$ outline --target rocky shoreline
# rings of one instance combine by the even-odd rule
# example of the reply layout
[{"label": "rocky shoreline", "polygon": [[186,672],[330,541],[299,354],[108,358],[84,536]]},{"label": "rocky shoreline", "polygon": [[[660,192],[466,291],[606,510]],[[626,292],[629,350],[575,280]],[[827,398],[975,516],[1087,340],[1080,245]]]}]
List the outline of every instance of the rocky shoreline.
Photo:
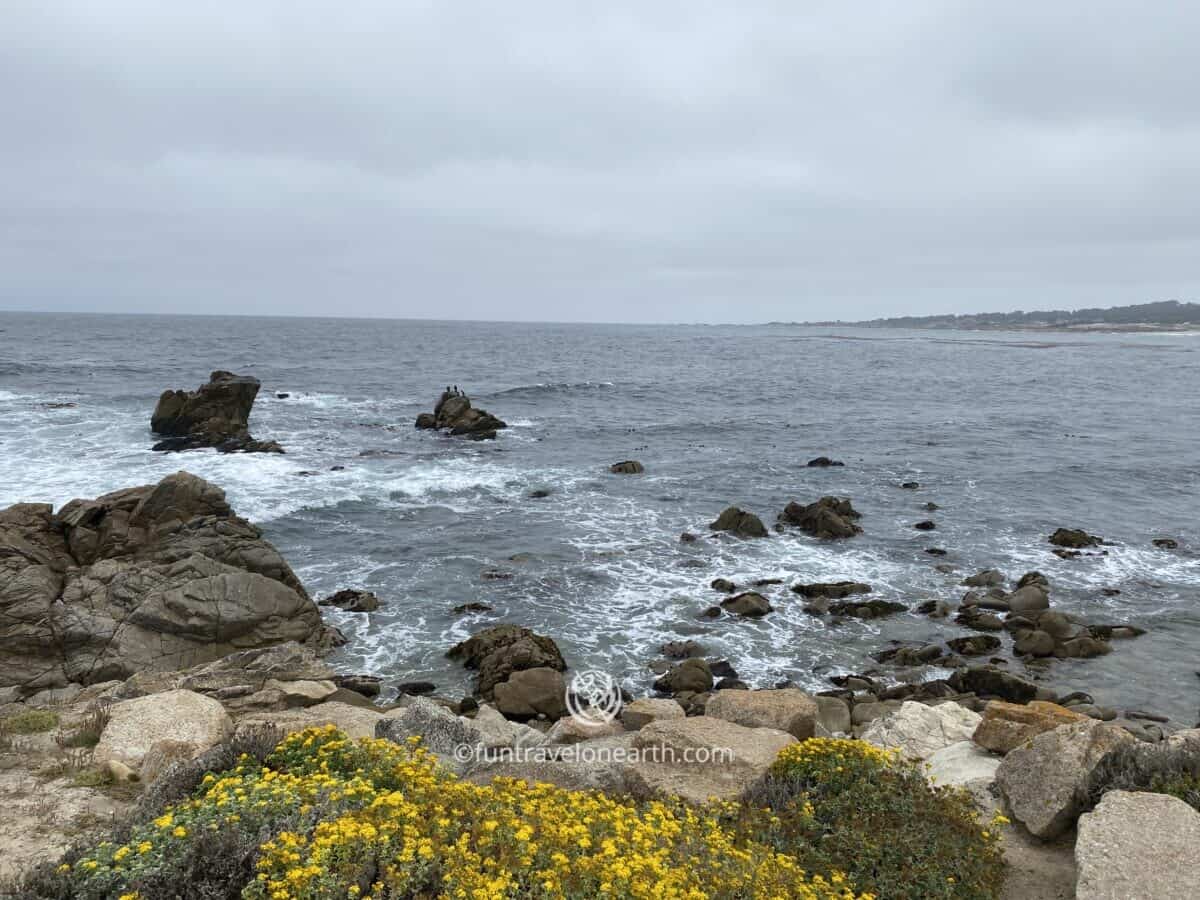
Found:
[{"label": "rocky shoreline", "polygon": [[[1052,585],[1035,570],[1014,578],[990,569],[963,579],[959,604],[933,599],[909,606],[880,598],[864,582],[713,581],[713,602],[700,616],[729,621],[768,616],[782,603],[798,603],[814,617],[876,619],[907,611],[953,621],[973,634],[925,644],[892,643],[869,654],[874,664],[857,673],[830,674],[828,689],[814,693],[787,682],[753,690],[739,678],[735,661],[712,657],[700,641],[669,641],[648,665],[657,676],[651,696],[620,695],[611,708],[598,709],[554,639],[513,623],[488,624],[446,653],[476,676],[471,696],[438,697],[437,685],[338,671],[323,658],[346,639],[321,619],[322,605],[359,614],[382,602],[370,592],[344,589],[316,604],[278,551],[229,506],[220,488],[184,471],[152,484],[52,507],[22,503],[0,512],[0,801],[15,813],[0,829],[0,852],[11,876],[48,861],[131,810],[140,794],[242,735],[334,725],[350,738],[418,739],[449,769],[481,785],[501,776],[637,798],[740,799],[766,776],[782,747],[814,738],[856,739],[926,765],[934,783],[964,787],[986,814],[1004,810],[1012,820],[1008,897],[1117,897],[1133,882],[1146,897],[1185,896],[1200,889],[1196,867],[1164,865],[1162,855],[1180,833],[1200,832],[1200,811],[1154,790],[1118,791],[1113,758],[1151,769],[1161,758],[1200,774],[1200,731],[1150,711],[1110,709],[1085,692],[1063,691],[1014,671],[1014,663],[1096,657],[1143,632],[1132,622],[1086,622],[1051,608]],[[166,392],[154,414],[154,430],[177,442],[157,449],[266,450],[247,430],[258,381],[216,371],[198,392]],[[776,533],[796,529],[820,540],[850,541],[869,526],[847,497],[788,503],[775,522]],[[416,425],[474,439],[493,439],[505,424],[451,387]],[[709,525],[709,539],[685,532],[683,542],[772,539],[772,532],[756,514],[730,506]],[[1103,551],[1103,539],[1078,529],[1058,529],[1047,541],[1066,556]],[[717,763],[674,762],[697,750],[730,752]],[[642,463],[630,459],[610,467],[618,476],[644,473]],[[823,456],[813,466],[841,465]]]}]

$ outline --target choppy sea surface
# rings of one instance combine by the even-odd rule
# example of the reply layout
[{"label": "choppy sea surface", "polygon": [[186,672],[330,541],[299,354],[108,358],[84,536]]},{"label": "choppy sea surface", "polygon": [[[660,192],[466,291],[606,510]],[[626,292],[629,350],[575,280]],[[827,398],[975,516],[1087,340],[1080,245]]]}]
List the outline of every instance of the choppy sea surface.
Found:
[{"label": "choppy sea surface", "polygon": [[[607,670],[636,692],[648,689],[659,644],[681,636],[699,640],[757,687],[788,679],[819,689],[830,672],[862,671],[890,639],[942,639],[970,632],[913,614],[837,625],[806,615],[784,585],[768,589],[778,611],[761,620],[700,621],[696,614],[720,599],[708,586],[711,579],[864,580],[881,596],[911,604],[929,598],[958,599],[963,576],[994,566],[1014,578],[1034,568],[1050,577],[1052,606],[1096,622],[1131,622],[1150,630],[1100,660],[1051,662],[1037,671],[1058,689],[1089,689],[1103,705],[1157,710],[1192,725],[1200,700],[1200,339],[1193,335],[964,333],[841,328],[510,324],[374,320],[7,314],[0,314],[0,504],[89,497],[186,469],[224,486],[232,505],[277,544],[315,597],[346,587],[371,588],[384,605],[374,614],[326,613],[352,640],[334,661],[341,667],[401,680],[430,679],[448,696],[468,690],[468,674],[444,658],[446,648],[487,624],[512,621],[556,637],[572,667]],[[195,388],[217,367],[254,375],[264,383],[250,422],[255,437],[279,439],[287,455],[152,452],[148,417],[164,388]],[[863,516],[864,535],[827,543],[794,532],[751,542],[709,534],[706,526],[726,505],[737,504],[771,522],[790,499],[808,502],[826,494],[849,496]],[[451,383],[512,425],[493,442],[473,443],[413,429],[412,422]],[[1110,540],[1106,555],[1061,561],[1045,539],[1058,526],[1081,527]],[[607,465],[633,457],[647,466],[643,476],[610,476]],[[451,607],[472,601],[491,604],[490,613],[454,615]],[[845,461],[842,468],[806,468],[820,454]],[[1155,537],[1175,537],[1179,550],[1155,549]],[[926,517],[938,522],[933,533],[911,527]],[[950,551],[941,560],[923,552],[932,545]],[[683,530],[702,536],[697,544],[680,543]]]}]

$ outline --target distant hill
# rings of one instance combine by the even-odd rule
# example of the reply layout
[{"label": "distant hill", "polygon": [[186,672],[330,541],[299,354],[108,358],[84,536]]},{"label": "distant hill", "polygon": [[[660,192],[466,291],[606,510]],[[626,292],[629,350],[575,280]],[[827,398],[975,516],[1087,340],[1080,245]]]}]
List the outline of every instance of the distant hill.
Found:
[{"label": "distant hill", "polygon": [[802,324],[940,329],[1047,330],[1183,330],[1200,329],[1200,303],[1182,302],[1172,300],[1107,308],[1087,308],[1075,310],[1024,311],[954,315],[910,316],[876,319],[857,322],[814,322]]}]

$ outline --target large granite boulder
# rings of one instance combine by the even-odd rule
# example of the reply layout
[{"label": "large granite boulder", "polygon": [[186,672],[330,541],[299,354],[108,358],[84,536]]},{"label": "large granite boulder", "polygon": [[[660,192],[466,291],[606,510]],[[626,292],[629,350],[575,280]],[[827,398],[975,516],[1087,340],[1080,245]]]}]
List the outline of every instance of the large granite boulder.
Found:
[{"label": "large granite boulder", "polygon": [[800,740],[814,737],[819,710],[815,699],[800,689],[786,688],[782,689],[751,691],[743,690],[719,690],[709,699],[705,709],[705,715],[752,728],[770,728],[787,733]]},{"label": "large granite boulder", "polygon": [[1170,900],[1200,897],[1200,813],[1181,800],[1165,794],[1112,791],[1104,795],[1093,812],[1080,816],[1074,852],[1078,871],[1076,893],[1077,900],[1128,900],[1133,897],[1148,900]]},{"label": "large granite boulder", "polygon": [[973,740],[977,745],[995,753],[1006,754],[1027,741],[1044,732],[1052,730],[1062,725],[1083,720],[1088,717],[1057,704],[1036,700],[1024,705],[995,700],[988,703],[983,712],[982,719],[973,736]]},{"label": "large granite boulder", "polygon": [[211,373],[209,382],[194,391],[167,390],[160,397],[151,418],[151,430],[165,439],[154,445],[153,450],[168,451],[213,447],[223,452],[284,452],[275,441],[257,441],[249,435],[248,422],[254,401],[260,388],[259,379],[218,370]]},{"label": "large granite boulder", "polygon": [[0,686],[20,686],[22,691],[127,678],[132,675],[185,669],[242,650],[295,641],[322,651],[338,643],[340,635],[322,623],[319,611],[285,561],[255,526],[234,514],[219,487],[181,471],[151,485],[117,491],[93,500],[71,500],[56,515],[48,505],[20,504],[0,512]]},{"label": "large granite boulder", "polygon": [[1058,528],[1048,539],[1049,543],[1061,547],[1073,549],[1080,549],[1099,545],[1103,543],[1103,538],[1090,534],[1081,529]]},{"label": "large granite boulder", "polygon": [[947,702],[933,707],[914,701],[904,701],[898,709],[871,722],[861,735],[862,740],[883,748],[899,750],[904,757],[915,760],[923,760],[953,744],[970,740],[980,721],[978,714],[954,702]]},{"label": "large granite boulder", "polygon": [[849,499],[827,496],[807,505],[790,502],[777,519],[780,525],[797,527],[818,538],[829,539],[848,538],[860,533],[863,529],[854,523],[861,516],[853,507]]},{"label": "large granite boulder", "polygon": [[415,424],[417,428],[444,430],[448,431],[453,435],[464,436],[474,440],[493,439],[497,436],[497,431],[507,427],[506,423],[485,410],[473,406],[468,396],[456,387],[447,387],[439,399],[432,413],[424,413],[418,416]]},{"label": "large granite boulder", "polygon": [[1083,807],[1092,774],[1105,755],[1122,744],[1133,742],[1134,738],[1124,729],[1091,719],[1087,719],[1048,730],[1009,752],[997,770],[996,781],[1001,795],[1015,819],[1024,824],[1031,834],[1044,840],[1056,838],[1072,826]]},{"label": "large granite boulder", "polygon": [[636,797],[679,797],[689,802],[702,803],[712,798],[733,799],[766,773],[782,748],[796,741],[792,735],[771,728],[750,728],[710,716],[698,716],[686,718],[652,722],[638,731],[633,739],[633,746],[641,751],[638,760],[627,773],[630,791]]},{"label": "large granite boulder", "polygon": [[140,768],[144,758],[156,745],[166,741],[180,742],[190,745],[189,755],[193,758],[225,740],[233,733],[233,722],[219,701],[191,691],[175,690],[115,703],[109,709],[109,717],[93,753],[94,762],[101,765],[113,759],[135,770]]},{"label": "large granite boulder", "polygon": [[476,694],[491,700],[496,685],[508,680],[515,671],[538,668],[548,668],[561,672],[566,670],[566,663],[554,640],[523,627],[509,624],[491,626],[451,648],[446,655],[462,662],[467,668],[478,670]]},{"label": "large granite boulder", "polygon": [[506,716],[518,720],[538,718],[556,720],[567,714],[566,698],[567,690],[565,681],[560,671],[549,667],[534,667],[513,672],[508,679],[495,685],[493,693],[497,709]]}]

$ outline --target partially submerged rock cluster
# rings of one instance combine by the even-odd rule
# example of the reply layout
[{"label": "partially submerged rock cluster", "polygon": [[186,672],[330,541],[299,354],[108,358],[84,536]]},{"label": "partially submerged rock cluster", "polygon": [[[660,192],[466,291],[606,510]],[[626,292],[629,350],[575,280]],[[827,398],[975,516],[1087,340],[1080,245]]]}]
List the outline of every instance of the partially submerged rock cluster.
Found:
[{"label": "partially submerged rock cluster", "polygon": [[213,447],[222,452],[263,452],[284,453],[283,448],[276,441],[259,441],[249,434],[248,423],[253,404],[261,385],[257,378],[219,370],[211,373],[209,381],[194,391],[167,390],[160,397],[151,418],[151,430],[164,438],[152,447],[157,451],[174,451]]},{"label": "partially submerged rock cluster", "polygon": [[498,430],[508,427],[504,421],[480,408],[474,407],[466,394],[455,386],[446,388],[440,397],[432,413],[422,413],[416,418],[415,426],[419,429],[448,431],[451,435],[464,436],[473,440],[495,439]]}]

